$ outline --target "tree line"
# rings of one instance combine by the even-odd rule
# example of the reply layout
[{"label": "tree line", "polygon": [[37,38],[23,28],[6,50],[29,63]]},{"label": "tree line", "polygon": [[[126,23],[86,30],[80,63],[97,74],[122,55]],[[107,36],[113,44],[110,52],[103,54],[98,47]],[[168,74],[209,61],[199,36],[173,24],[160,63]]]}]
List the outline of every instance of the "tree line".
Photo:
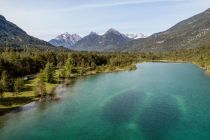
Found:
[{"label": "tree line", "polygon": [[133,53],[113,53],[91,52],[80,52],[48,51],[35,51],[21,50],[23,51],[15,50],[10,49],[0,52],[0,93],[2,98],[4,92],[14,92],[14,95],[16,95],[22,91],[24,84],[24,80],[27,80],[27,76],[34,75],[38,74],[38,79],[37,85],[35,90],[35,94],[46,95],[45,82],[50,83],[54,83],[58,81],[58,78],[70,78],[72,73],[81,73],[88,68],[92,70],[97,69],[97,67],[102,67],[102,68],[107,66],[112,67],[117,67],[129,65],[136,62],[145,57],[145,54]]}]

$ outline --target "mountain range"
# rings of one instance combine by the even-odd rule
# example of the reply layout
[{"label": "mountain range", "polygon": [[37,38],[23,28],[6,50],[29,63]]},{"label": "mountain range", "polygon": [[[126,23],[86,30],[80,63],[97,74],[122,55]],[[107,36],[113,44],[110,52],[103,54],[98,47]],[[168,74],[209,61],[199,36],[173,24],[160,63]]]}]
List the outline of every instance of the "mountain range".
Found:
[{"label": "mountain range", "polygon": [[209,45],[210,43],[210,9],[207,10],[190,18],[180,22],[174,26],[165,31],[154,34],[146,38],[143,34],[124,34],[114,29],[110,29],[102,35],[92,32],[88,35],[84,37],[80,37],[80,36],[76,34],[72,34],[65,33],[58,36],[54,39],[50,40],[49,43],[31,36],[24,31],[12,22],[6,20],[6,18],[0,15],[0,49],[4,47],[20,47],[27,46],[33,48],[47,48],[56,49],[61,47],[53,47],[56,46],[62,46],[73,50],[80,51],[121,51],[125,52],[138,51],[144,52],[159,51],[184,50],[197,48]]},{"label": "mountain range", "polygon": [[59,35],[54,39],[50,40],[49,43],[53,45],[59,47],[57,46],[62,46],[67,48],[71,48],[70,49],[74,46],[76,42],[78,42],[81,38],[80,36],[76,34],[72,34],[72,35],[67,32],[66,33]]},{"label": "mountain range", "polygon": [[150,51],[167,51],[174,50],[191,49],[204,46],[210,43],[210,9],[207,10],[190,18],[180,22],[174,26],[167,30],[162,32],[156,33],[146,38],[143,34],[136,35],[128,34],[123,34],[118,31],[112,28],[103,35],[99,35],[95,33],[90,34],[81,39],[73,45],[72,49],[80,51],[122,51],[126,52],[133,51],[141,51],[145,52]]},{"label": "mountain range", "polygon": [[125,34],[121,33],[115,29],[112,28],[102,35],[100,35],[94,32],[92,32],[88,35],[82,38],[79,35],[75,34],[70,34],[66,33],[59,35],[54,39],[50,40],[49,43],[55,46],[62,46],[71,49],[81,51],[111,51],[113,47],[116,48],[123,44],[124,44],[134,39],[145,38],[145,37],[142,33],[136,34]]},{"label": "mountain range", "polygon": [[100,35],[96,33],[92,32],[88,35],[84,37],[75,44],[73,48],[74,50],[83,51],[112,51],[112,48],[117,48],[126,43],[127,43],[132,40],[125,35],[114,29],[109,29],[107,32],[102,35]]},{"label": "mountain range", "polygon": [[49,43],[31,36],[29,35],[24,31],[16,25],[13,23],[9,21],[7,21],[5,17],[1,15],[0,16],[0,48],[7,47],[13,47],[17,48],[25,46],[33,47],[38,48],[56,48],[50,44]]}]

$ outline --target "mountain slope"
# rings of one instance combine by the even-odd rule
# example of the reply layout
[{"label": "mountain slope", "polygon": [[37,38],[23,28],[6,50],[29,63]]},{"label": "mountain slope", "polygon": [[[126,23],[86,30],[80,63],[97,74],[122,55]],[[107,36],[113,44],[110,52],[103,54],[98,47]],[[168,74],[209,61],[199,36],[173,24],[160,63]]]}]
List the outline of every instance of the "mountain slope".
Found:
[{"label": "mountain slope", "polygon": [[132,40],[126,36],[118,31],[114,29],[109,29],[105,34],[101,35],[95,34],[97,33],[91,32],[91,33],[80,40],[74,45],[73,49],[81,51],[112,51],[114,49],[118,48],[123,44],[127,43],[128,42]]},{"label": "mountain slope", "polygon": [[125,51],[161,51],[174,50],[187,49],[191,49],[204,46],[210,43],[210,9],[209,9],[204,12],[194,16],[179,23],[174,26],[166,31],[154,34],[148,38],[135,40],[130,42],[124,46],[123,46],[122,50]]},{"label": "mountain slope", "polygon": [[31,46],[39,48],[54,48],[53,46],[46,42],[33,37],[28,35],[28,34],[16,25],[11,22],[7,21],[6,18],[1,15],[0,16],[0,48],[7,47],[14,47]]},{"label": "mountain slope", "polygon": [[65,34],[62,34],[58,36],[54,39],[50,40],[49,43],[53,45],[59,47],[57,46],[62,46],[68,48],[72,48],[73,45],[81,39],[81,38],[80,36],[76,34],[72,34],[72,35],[68,33],[63,33]]}]

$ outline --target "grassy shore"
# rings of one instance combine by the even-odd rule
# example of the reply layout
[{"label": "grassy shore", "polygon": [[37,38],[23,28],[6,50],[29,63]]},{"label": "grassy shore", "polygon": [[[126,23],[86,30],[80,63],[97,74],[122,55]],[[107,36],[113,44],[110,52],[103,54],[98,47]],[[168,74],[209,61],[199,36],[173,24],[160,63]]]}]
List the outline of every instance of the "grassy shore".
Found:
[{"label": "grassy shore", "polygon": [[[16,109],[33,101],[36,101],[40,99],[34,94],[34,89],[36,85],[38,78],[35,78],[35,79],[27,81],[25,81],[24,87],[23,91],[16,95],[14,93],[10,92],[5,92],[4,94],[4,98],[0,100],[0,115],[4,114],[10,111],[11,110]],[[46,87],[47,93],[49,93],[59,84],[56,84],[46,83]]]},{"label": "grassy shore", "polygon": [[[4,97],[0,102],[0,115],[2,115],[12,110],[16,109],[33,101],[35,101],[39,100],[39,97],[35,96],[34,89],[36,85],[38,78],[34,78],[36,79],[25,81],[25,82],[23,91],[18,94],[19,95],[14,95],[14,93],[10,92],[6,92],[4,93]],[[73,78],[76,78],[81,76],[92,75],[99,73],[106,73],[123,71],[130,70],[134,70],[136,69],[136,65],[130,65],[128,66],[121,66],[117,67],[105,66],[98,67],[94,69],[90,68],[80,69],[82,68],[77,68],[77,71],[83,71],[79,73],[74,73],[70,76]],[[54,90],[59,84],[44,83],[46,84],[46,90],[48,94],[53,92]],[[58,69],[56,73],[56,77],[58,73],[59,73],[59,71]]]}]

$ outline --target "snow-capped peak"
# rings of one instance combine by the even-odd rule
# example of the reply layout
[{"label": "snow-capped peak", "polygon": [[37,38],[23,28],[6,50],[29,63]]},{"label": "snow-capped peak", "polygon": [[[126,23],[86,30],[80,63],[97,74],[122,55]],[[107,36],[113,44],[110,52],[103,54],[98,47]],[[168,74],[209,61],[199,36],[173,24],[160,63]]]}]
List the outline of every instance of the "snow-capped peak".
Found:
[{"label": "snow-capped peak", "polygon": [[75,43],[79,41],[81,38],[79,35],[75,34],[70,34],[67,32],[65,33],[64,33],[60,35],[59,35],[54,39],[53,39],[48,42],[55,46],[63,46],[68,48],[72,47]]},{"label": "snow-capped peak", "polygon": [[63,39],[63,40],[76,41],[80,40],[81,38],[79,35],[75,34],[69,34],[67,31],[66,33],[59,35],[55,38],[58,40]]},{"label": "snow-capped peak", "polygon": [[144,34],[140,33],[136,34],[126,34],[126,36],[132,39],[136,39],[145,38],[146,36]]}]

